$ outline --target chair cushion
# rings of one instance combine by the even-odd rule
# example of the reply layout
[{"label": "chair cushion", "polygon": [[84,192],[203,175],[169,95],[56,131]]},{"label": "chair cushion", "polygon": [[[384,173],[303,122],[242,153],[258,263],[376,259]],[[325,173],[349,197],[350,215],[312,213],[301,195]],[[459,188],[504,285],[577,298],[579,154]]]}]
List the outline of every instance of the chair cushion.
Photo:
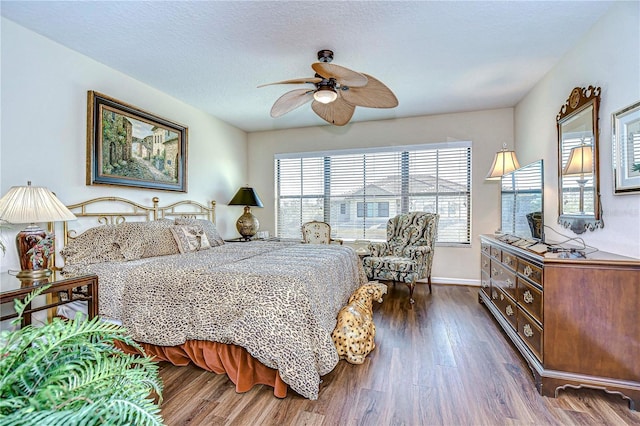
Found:
[{"label": "chair cushion", "polygon": [[405,272],[418,272],[418,266],[414,260],[402,257],[392,256],[376,257],[370,256],[363,259],[363,265],[382,270]]},{"label": "chair cushion", "polygon": [[369,280],[390,280],[408,283],[412,282],[420,277],[419,265],[410,259],[393,256],[378,257],[370,256],[363,259],[363,266]]}]

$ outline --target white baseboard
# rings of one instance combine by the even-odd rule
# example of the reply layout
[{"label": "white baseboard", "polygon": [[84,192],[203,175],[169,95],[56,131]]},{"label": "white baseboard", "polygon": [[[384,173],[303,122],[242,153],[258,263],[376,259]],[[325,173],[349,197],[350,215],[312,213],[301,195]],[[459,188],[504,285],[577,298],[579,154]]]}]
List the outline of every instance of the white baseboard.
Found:
[{"label": "white baseboard", "polygon": [[[473,286],[480,287],[480,280],[474,279],[447,278],[443,277],[432,277],[432,283],[435,284],[459,285],[468,286]],[[425,280],[419,280],[416,282],[426,284],[428,280],[424,279]]]}]

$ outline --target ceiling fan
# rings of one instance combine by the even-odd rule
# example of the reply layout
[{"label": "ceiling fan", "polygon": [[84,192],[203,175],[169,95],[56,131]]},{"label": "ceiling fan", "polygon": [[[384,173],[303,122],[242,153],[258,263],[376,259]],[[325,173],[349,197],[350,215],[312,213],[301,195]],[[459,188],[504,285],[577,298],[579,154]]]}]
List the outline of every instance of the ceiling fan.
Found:
[{"label": "ceiling fan", "polygon": [[311,107],[315,113],[330,124],[341,126],[347,124],[352,117],[356,106],[375,108],[392,108],[398,106],[398,100],[391,90],[380,81],[369,75],[353,71],[344,67],[330,63],[333,59],[333,50],[319,50],[318,55],[319,62],[311,64],[316,76],[308,78],[300,78],[265,84],[257,87],[263,87],[278,84],[312,84],[314,88],[295,89],[284,94],[275,102],[271,109],[271,117],[277,118],[311,101]]}]

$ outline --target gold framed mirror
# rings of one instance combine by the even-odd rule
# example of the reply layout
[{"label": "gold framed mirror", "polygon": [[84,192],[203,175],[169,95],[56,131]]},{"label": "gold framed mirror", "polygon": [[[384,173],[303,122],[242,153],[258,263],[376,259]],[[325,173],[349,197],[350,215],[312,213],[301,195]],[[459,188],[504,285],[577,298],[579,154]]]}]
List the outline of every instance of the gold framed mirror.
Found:
[{"label": "gold framed mirror", "polygon": [[598,118],[600,98],[600,88],[590,86],[586,88],[575,87],[556,117],[558,133],[558,182],[559,212],[558,223],[578,234],[604,227],[600,200],[599,181],[598,143],[599,139]]}]

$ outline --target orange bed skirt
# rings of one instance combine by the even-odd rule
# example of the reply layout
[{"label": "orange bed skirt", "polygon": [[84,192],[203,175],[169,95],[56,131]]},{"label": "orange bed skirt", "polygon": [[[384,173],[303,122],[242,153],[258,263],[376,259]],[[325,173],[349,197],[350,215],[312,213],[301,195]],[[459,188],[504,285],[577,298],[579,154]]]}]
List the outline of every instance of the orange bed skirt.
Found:
[{"label": "orange bed skirt", "polygon": [[[267,367],[249,354],[244,348],[234,345],[205,341],[192,340],[177,346],[157,346],[145,343],[140,343],[146,353],[156,360],[167,361],[177,366],[186,366],[191,362],[202,369],[219,374],[226,373],[231,381],[236,385],[236,391],[240,393],[249,391],[254,385],[261,384],[270,386],[274,388],[274,397],[285,398],[287,394],[288,385],[282,381],[277,370]],[[127,353],[139,354],[139,352],[134,348],[117,341],[115,345]]]}]

